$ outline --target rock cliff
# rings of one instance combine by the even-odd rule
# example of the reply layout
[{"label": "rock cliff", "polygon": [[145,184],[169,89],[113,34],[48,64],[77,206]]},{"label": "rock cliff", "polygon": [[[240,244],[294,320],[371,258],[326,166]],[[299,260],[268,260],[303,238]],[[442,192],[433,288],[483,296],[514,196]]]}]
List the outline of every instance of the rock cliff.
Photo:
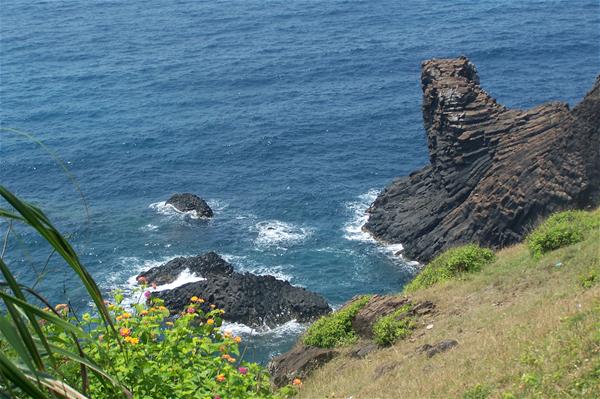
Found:
[{"label": "rock cliff", "polygon": [[567,104],[555,102],[541,105],[529,110],[510,109],[498,103],[480,87],[476,68],[466,57],[454,59],[432,59],[422,64],[423,118],[428,140],[430,164],[409,176],[397,179],[381,192],[369,210],[369,218],[364,228],[381,241],[404,244],[406,257],[424,262],[450,247],[470,242],[494,248],[502,247],[520,241],[537,221],[555,211],[597,205],[600,201],[600,76],[584,100],[571,110]]}]

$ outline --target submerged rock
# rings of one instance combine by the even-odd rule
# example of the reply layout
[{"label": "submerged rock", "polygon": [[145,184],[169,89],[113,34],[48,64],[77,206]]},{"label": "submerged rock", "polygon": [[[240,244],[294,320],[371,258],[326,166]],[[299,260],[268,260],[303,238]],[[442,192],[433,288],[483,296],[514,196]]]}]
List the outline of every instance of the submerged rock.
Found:
[{"label": "submerged rock", "polygon": [[166,204],[171,205],[179,211],[184,212],[195,211],[198,217],[205,217],[209,218],[213,216],[213,211],[209,206],[206,201],[196,195],[189,193],[184,193],[180,194],[175,194],[170,197],[166,202]]},{"label": "submerged rock", "polygon": [[600,77],[583,100],[571,111],[566,103],[547,103],[529,110],[513,110],[500,105],[480,87],[476,68],[467,58],[433,59],[422,64],[423,115],[428,141],[430,164],[407,177],[397,179],[381,192],[369,210],[369,219],[364,227],[378,239],[392,243],[403,243],[406,257],[425,262],[444,250],[457,245],[474,242],[487,247],[498,248],[518,242],[540,219],[558,210],[599,205],[600,198]]},{"label": "submerged rock", "polygon": [[311,321],[332,310],[322,297],[301,287],[292,286],[289,282],[276,279],[272,276],[235,272],[231,265],[213,251],[200,256],[185,258],[176,258],[162,265],[139,275],[138,279],[143,276],[149,284],[155,283],[159,285],[174,282],[183,271],[203,278],[203,280],[188,283],[172,289],[152,293],[165,301],[165,305],[173,312],[181,311],[188,305],[192,296],[198,296],[224,310],[223,318],[228,321],[241,323],[254,327],[267,326],[272,327],[294,319],[300,322]]}]

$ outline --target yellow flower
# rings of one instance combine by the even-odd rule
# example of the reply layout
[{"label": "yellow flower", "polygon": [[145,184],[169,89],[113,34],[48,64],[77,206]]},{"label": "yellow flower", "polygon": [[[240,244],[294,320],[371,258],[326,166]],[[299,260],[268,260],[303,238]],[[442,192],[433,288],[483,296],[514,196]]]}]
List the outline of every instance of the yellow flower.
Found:
[{"label": "yellow flower", "polygon": [[219,382],[223,382],[227,379],[226,378],[224,374],[219,374],[218,376],[217,374],[216,381]]},{"label": "yellow flower", "polygon": [[205,322],[209,325],[213,325],[214,324],[214,320],[213,319],[209,319]]},{"label": "yellow flower", "polygon": [[130,318],[131,316],[131,314],[127,312],[124,312],[122,315],[123,318],[126,319]]},{"label": "yellow flower", "polygon": [[241,337],[237,336],[234,338],[234,340],[236,343],[240,343],[242,341]]},{"label": "yellow flower", "polygon": [[140,313],[141,316],[145,316],[149,314],[150,313],[146,310],[142,310]]},{"label": "yellow flower", "polygon": [[116,319],[117,321],[121,321],[123,318],[123,316],[121,315],[117,316]]},{"label": "yellow flower", "polygon": [[173,326],[175,324],[173,322],[169,321],[165,322],[165,324],[169,326]]},{"label": "yellow flower", "polygon": [[127,336],[125,339],[125,341],[133,345],[135,345],[139,343],[139,338],[135,337]]}]

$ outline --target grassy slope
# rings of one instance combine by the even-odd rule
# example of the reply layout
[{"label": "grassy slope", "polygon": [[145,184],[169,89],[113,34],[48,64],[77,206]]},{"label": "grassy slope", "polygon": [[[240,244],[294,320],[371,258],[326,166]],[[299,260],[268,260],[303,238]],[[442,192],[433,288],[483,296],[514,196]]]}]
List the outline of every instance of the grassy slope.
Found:
[{"label": "grassy slope", "polygon": [[[595,230],[582,242],[549,253],[538,260],[533,260],[524,245],[518,245],[498,252],[496,261],[479,272],[459,280],[450,281],[410,294],[417,300],[429,299],[437,304],[437,313],[426,319],[411,338],[374,353],[361,360],[339,357],[318,371],[304,383],[300,393],[300,398],[478,398],[600,398],[600,282],[584,289],[580,280],[582,275],[594,272],[600,276],[600,230]],[[457,339],[459,346],[429,359],[417,349],[424,344],[432,344],[443,339]],[[432,329],[423,328],[426,323],[434,324]]]}]

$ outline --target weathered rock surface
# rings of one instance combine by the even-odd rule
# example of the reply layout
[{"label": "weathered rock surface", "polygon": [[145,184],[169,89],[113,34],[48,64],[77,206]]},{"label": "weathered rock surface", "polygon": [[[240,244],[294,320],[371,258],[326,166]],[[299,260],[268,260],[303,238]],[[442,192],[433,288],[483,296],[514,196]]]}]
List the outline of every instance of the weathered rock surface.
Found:
[{"label": "weathered rock surface", "polygon": [[373,339],[373,326],[379,318],[389,315],[405,305],[410,304],[410,308],[405,312],[398,315],[397,319],[399,320],[405,317],[420,317],[434,311],[435,305],[430,301],[426,301],[414,303],[408,297],[394,296],[388,296],[374,295],[356,315],[351,321],[353,329],[361,338],[368,339]]},{"label": "weathered rock surface", "polygon": [[325,349],[306,346],[299,344],[291,350],[283,354],[272,359],[268,366],[273,384],[278,387],[284,386],[292,382],[294,378],[304,379],[316,369],[329,361],[339,354],[334,349]]},{"label": "weathered rock surface", "polygon": [[301,287],[292,286],[289,282],[279,280],[272,276],[235,272],[230,264],[213,252],[198,256],[186,258],[176,258],[162,266],[157,267],[139,275],[145,277],[149,284],[163,284],[173,282],[181,272],[187,269],[192,273],[205,279],[203,280],[182,285],[173,289],[152,293],[165,301],[165,305],[174,312],[181,311],[188,305],[192,296],[200,297],[224,310],[223,319],[230,321],[237,322],[256,327],[265,325],[272,327],[294,319],[303,322],[311,321],[332,310],[322,297]]},{"label": "weathered rock surface", "polygon": [[171,283],[176,280],[179,275],[186,270],[192,274],[205,277],[214,275],[218,276],[231,275],[233,272],[233,267],[227,262],[214,252],[209,252],[205,254],[191,257],[177,257],[160,266],[154,267],[147,271],[140,274],[137,278],[144,277],[150,283],[154,283],[161,285]]},{"label": "weathered rock surface", "polygon": [[166,202],[166,204],[171,205],[181,212],[195,211],[198,217],[207,217],[209,218],[213,216],[213,211],[206,202],[206,201],[196,195],[189,193],[179,193],[171,196]]},{"label": "weathered rock surface", "polygon": [[458,341],[451,339],[447,339],[439,342],[433,345],[427,344],[422,346],[419,350],[424,353],[430,358],[438,354],[446,351],[458,345]]},{"label": "weathered rock surface", "polygon": [[361,337],[369,339],[373,338],[372,328],[377,319],[388,315],[409,302],[407,297],[389,296],[374,295],[356,315],[352,321],[352,327],[357,334]]},{"label": "weathered rock surface", "polygon": [[600,198],[600,76],[584,100],[571,110],[566,103],[547,103],[529,110],[513,110],[500,105],[479,86],[479,79],[475,66],[464,57],[454,59],[433,59],[422,64],[423,115],[428,141],[430,164],[421,170],[394,181],[378,197],[369,209],[369,220],[364,227],[378,239],[392,243],[403,243],[406,257],[425,262],[449,247],[471,242],[496,249],[517,242],[542,218],[558,210],[599,205]]}]

